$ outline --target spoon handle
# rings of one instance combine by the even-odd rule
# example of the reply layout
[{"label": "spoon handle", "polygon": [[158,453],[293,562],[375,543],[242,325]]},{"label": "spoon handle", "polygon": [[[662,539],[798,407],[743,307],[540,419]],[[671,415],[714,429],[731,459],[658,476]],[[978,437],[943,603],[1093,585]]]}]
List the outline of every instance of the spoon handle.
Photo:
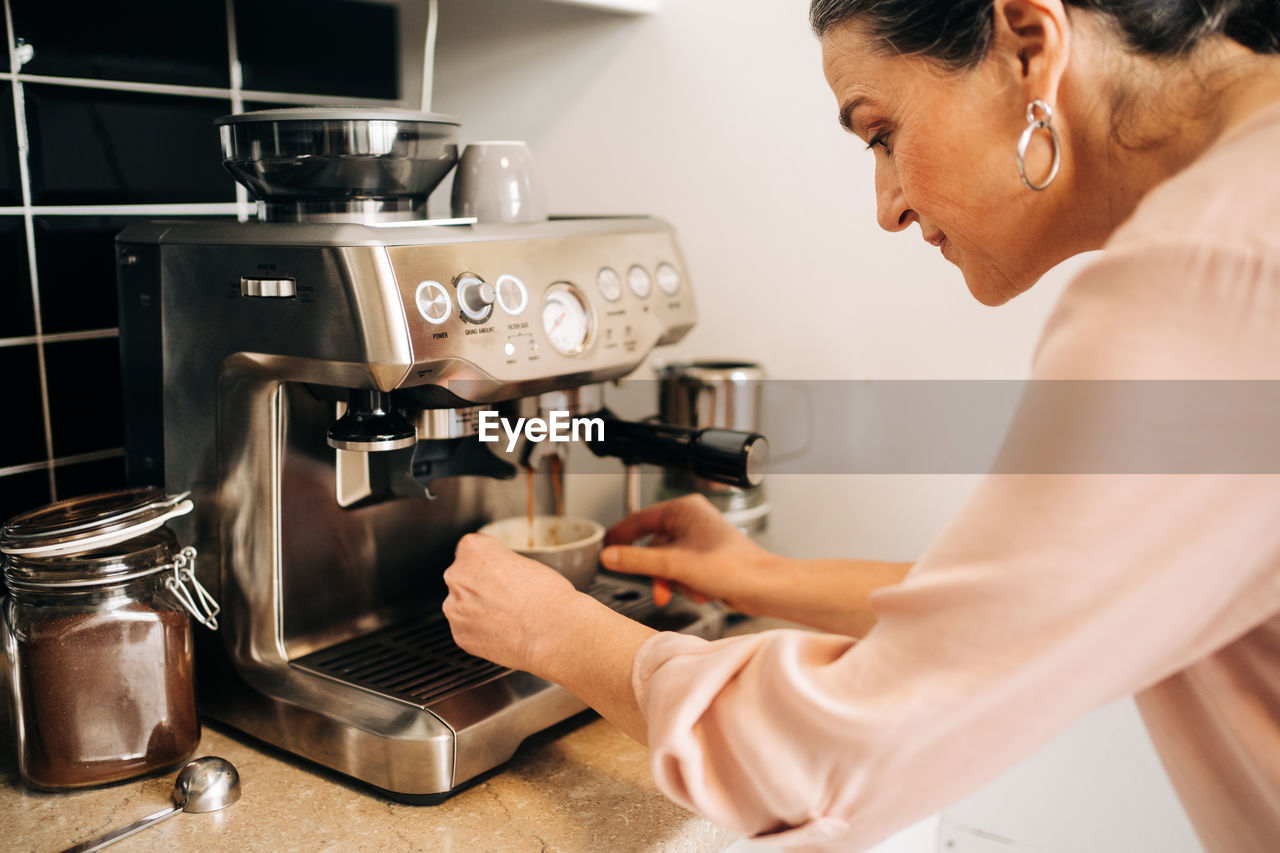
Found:
[{"label": "spoon handle", "polygon": [[117,829],[66,849],[60,853],[92,853],[126,837],[130,836],[163,820],[180,811],[182,807],[174,805]]}]

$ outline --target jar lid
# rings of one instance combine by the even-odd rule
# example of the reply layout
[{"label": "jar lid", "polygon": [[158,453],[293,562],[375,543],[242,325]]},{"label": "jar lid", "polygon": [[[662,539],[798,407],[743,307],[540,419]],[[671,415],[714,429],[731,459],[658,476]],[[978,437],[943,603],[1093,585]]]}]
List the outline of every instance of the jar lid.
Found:
[{"label": "jar lid", "polygon": [[194,508],[187,492],[169,496],[160,487],[148,486],[71,498],[19,514],[8,521],[0,531],[0,553],[25,557],[52,557],[112,546],[158,529],[170,519],[189,513]]}]

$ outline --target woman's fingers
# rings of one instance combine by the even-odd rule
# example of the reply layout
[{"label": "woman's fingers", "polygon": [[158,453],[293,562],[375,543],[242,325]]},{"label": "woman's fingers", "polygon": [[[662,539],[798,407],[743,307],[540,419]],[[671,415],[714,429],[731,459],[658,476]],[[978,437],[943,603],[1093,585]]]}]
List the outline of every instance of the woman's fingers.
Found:
[{"label": "woman's fingers", "polygon": [[624,573],[666,577],[671,564],[669,556],[663,549],[625,545],[611,545],[603,550],[600,557],[601,563],[606,569]]},{"label": "woman's fingers", "polygon": [[701,494],[693,494],[645,507],[619,522],[607,533],[606,544],[629,544],[646,535],[665,535],[673,539],[695,532],[708,521],[720,518],[720,514]]},{"label": "woman's fingers", "polygon": [[666,517],[670,507],[661,503],[646,507],[629,516],[616,524],[607,532],[605,541],[607,545],[619,544],[628,545],[646,535],[662,532],[666,532]]},{"label": "woman's fingers", "polygon": [[697,603],[704,603],[709,600],[706,595],[670,578],[671,561],[666,553],[658,549],[627,546],[610,546],[601,554],[601,561],[606,569],[632,574],[648,575],[652,577],[652,593],[655,604],[662,607],[670,603],[674,591],[678,591]]}]

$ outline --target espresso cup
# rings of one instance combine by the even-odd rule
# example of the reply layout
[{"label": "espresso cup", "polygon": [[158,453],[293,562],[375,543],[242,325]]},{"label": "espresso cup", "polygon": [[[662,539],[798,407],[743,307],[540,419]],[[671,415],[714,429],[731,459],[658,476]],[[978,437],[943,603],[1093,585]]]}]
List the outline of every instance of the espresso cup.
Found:
[{"label": "espresso cup", "polygon": [[541,221],[547,219],[547,206],[543,190],[537,176],[533,155],[524,141],[485,141],[468,144],[457,164],[452,191],[452,212],[455,217],[474,217],[480,223],[523,223]]},{"label": "espresso cup", "polygon": [[591,519],[569,516],[534,516],[531,538],[528,517],[511,517],[494,521],[480,529],[480,533],[492,536],[517,553],[543,563],[563,575],[579,590],[584,590],[592,584],[597,573],[605,529],[602,525]]}]

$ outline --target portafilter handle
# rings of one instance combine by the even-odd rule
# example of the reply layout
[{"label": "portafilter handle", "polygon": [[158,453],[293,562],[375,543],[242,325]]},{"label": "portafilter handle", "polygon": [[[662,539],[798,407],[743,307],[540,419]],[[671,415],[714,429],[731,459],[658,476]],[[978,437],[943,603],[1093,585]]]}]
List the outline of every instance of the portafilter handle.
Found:
[{"label": "portafilter handle", "polygon": [[619,419],[606,409],[597,414],[604,420],[603,439],[586,443],[595,455],[618,458],[628,465],[645,464],[687,470],[704,479],[744,489],[756,486],[762,482],[768,463],[768,441],[759,433],[717,428],[696,429],[651,421],[636,422]]}]

